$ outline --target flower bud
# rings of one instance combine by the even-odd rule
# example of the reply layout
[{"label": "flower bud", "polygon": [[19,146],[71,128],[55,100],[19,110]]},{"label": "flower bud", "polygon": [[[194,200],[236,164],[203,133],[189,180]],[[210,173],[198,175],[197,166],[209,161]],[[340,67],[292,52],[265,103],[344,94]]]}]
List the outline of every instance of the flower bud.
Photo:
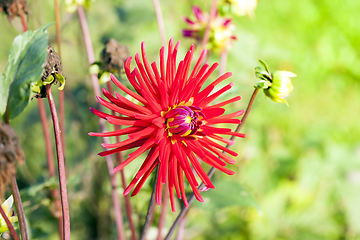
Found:
[{"label": "flower bud", "polygon": [[85,8],[89,8],[92,2],[94,2],[94,0],[65,0],[65,11],[71,13],[72,13],[76,11],[78,6],[83,6]]},{"label": "flower bud", "polygon": [[287,97],[292,90],[293,88],[291,81],[291,77],[296,77],[296,74],[286,71],[275,71],[272,75],[272,82],[271,86],[264,90],[265,95],[275,102],[281,103],[285,103],[287,104],[286,100],[283,98]]},{"label": "flower bud", "polygon": [[266,71],[261,71],[260,67],[255,67],[255,73],[256,77],[260,79],[255,86],[255,88],[260,88],[264,90],[265,95],[275,102],[280,103],[285,103],[288,105],[284,98],[287,97],[293,88],[291,81],[291,77],[296,77],[296,74],[286,71],[276,71],[273,73],[270,72],[267,65],[264,61],[260,60],[259,61],[264,67]]},{"label": "flower bud", "polygon": [[230,13],[237,16],[243,16],[247,15],[251,17],[254,15],[254,12],[257,6],[257,0],[221,0],[219,4],[222,14],[226,14]]}]

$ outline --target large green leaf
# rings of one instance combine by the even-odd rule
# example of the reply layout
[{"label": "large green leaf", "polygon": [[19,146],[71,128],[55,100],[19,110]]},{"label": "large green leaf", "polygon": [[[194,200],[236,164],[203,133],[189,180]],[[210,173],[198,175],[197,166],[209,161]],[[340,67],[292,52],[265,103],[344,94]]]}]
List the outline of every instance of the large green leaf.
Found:
[{"label": "large green leaf", "polygon": [[[43,65],[46,59],[47,54],[48,36],[46,30],[51,24],[44,25],[34,32],[28,31],[20,35],[15,38],[9,52],[9,57],[6,68],[5,75],[5,79],[2,83],[1,101],[1,106],[0,113],[3,114],[5,110],[6,100],[8,97],[8,117],[11,119],[17,116],[25,109],[29,102],[31,93],[30,86],[32,82],[35,82],[40,79],[43,71]],[[6,91],[8,90],[10,84],[10,91]],[[5,98],[5,105],[4,103]]]}]

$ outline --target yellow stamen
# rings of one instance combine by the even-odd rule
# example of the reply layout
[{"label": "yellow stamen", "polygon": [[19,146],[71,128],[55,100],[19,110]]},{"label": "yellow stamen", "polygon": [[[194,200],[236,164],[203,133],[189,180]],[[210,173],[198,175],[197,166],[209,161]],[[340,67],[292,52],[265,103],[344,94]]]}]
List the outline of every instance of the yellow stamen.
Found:
[{"label": "yellow stamen", "polygon": [[188,136],[192,131],[193,130],[188,130],[185,134],[181,135],[181,137]]}]

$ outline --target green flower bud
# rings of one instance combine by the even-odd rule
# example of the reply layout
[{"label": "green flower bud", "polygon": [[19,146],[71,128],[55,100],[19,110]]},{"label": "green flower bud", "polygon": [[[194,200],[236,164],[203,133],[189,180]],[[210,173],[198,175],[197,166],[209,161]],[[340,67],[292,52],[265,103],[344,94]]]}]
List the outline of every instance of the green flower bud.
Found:
[{"label": "green flower bud", "polygon": [[286,71],[275,71],[272,75],[272,81],[271,86],[264,90],[265,95],[275,102],[281,103],[285,103],[288,105],[285,99],[293,89],[293,87],[291,81],[291,77],[296,77],[296,74]]},{"label": "green flower bud", "polygon": [[267,65],[264,61],[260,60],[259,61],[264,67],[266,71],[262,71],[260,67],[255,67],[255,73],[256,77],[260,79],[255,86],[255,88],[260,88],[264,90],[265,95],[275,102],[280,103],[284,103],[288,104],[284,98],[287,97],[293,88],[291,81],[291,77],[296,77],[296,74],[286,71],[275,71],[274,73],[270,73]]}]

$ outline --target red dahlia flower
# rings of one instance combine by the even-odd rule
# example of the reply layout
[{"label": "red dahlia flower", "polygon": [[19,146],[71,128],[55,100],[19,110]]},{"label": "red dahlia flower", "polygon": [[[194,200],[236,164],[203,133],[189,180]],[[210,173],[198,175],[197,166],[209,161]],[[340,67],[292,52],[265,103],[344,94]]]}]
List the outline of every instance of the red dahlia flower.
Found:
[{"label": "red dahlia flower", "polygon": [[130,71],[131,56],[125,62],[125,72],[136,93],[127,88],[112,75],[110,80],[123,91],[139,101],[141,105],[135,104],[116,92],[114,97],[104,88],[103,93],[109,101],[97,96],[100,104],[124,116],[110,115],[92,108],[92,112],[112,124],[126,126],[130,126],[120,130],[104,133],[90,133],[91,136],[107,137],[123,135],[128,135],[129,139],[113,144],[102,144],[103,148],[110,149],[98,154],[101,156],[105,156],[126,150],[139,147],[126,160],[114,169],[114,173],[121,170],[143,153],[149,150],[148,155],[135,176],[124,192],[124,196],[134,189],[132,196],[137,194],[155,167],[159,166],[156,194],[156,201],[160,206],[163,184],[168,182],[168,189],[172,208],[175,212],[174,199],[174,187],[178,198],[182,198],[186,207],[188,203],[185,195],[183,174],[186,177],[197,199],[204,202],[197,188],[199,184],[196,178],[195,172],[204,183],[207,188],[214,188],[214,186],[199,163],[198,158],[210,165],[229,175],[235,174],[230,170],[224,167],[228,164],[235,164],[234,160],[222,152],[223,151],[233,156],[238,156],[235,152],[228,149],[216,142],[217,141],[229,144],[234,144],[234,142],[218,135],[221,134],[242,137],[246,135],[230,131],[232,129],[213,127],[217,124],[226,123],[240,124],[240,120],[234,118],[242,115],[244,111],[223,115],[225,111],[222,107],[230,103],[240,100],[240,96],[212,105],[208,105],[220,95],[230,89],[234,85],[231,83],[212,94],[214,87],[233,74],[226,73],[202,90],[201,89],[204,83],[217,67],[219,63],[214,63],[210,68],[208,62],[201,66],[206,54],[206,49],[202,52],[193,70],[189,71],[195,47],[191,46],[184,59],[176,66],[176,59],[180,41],[173,48],[173,39],[170,39],[167,60],[165,60],[165,50],[163,46],[160,51],[160,72],[154,61],[150,66],[145,53],[145,45],[143,41],[141,48],[143,64],[138,53],[134,56],[137,67]]}]

